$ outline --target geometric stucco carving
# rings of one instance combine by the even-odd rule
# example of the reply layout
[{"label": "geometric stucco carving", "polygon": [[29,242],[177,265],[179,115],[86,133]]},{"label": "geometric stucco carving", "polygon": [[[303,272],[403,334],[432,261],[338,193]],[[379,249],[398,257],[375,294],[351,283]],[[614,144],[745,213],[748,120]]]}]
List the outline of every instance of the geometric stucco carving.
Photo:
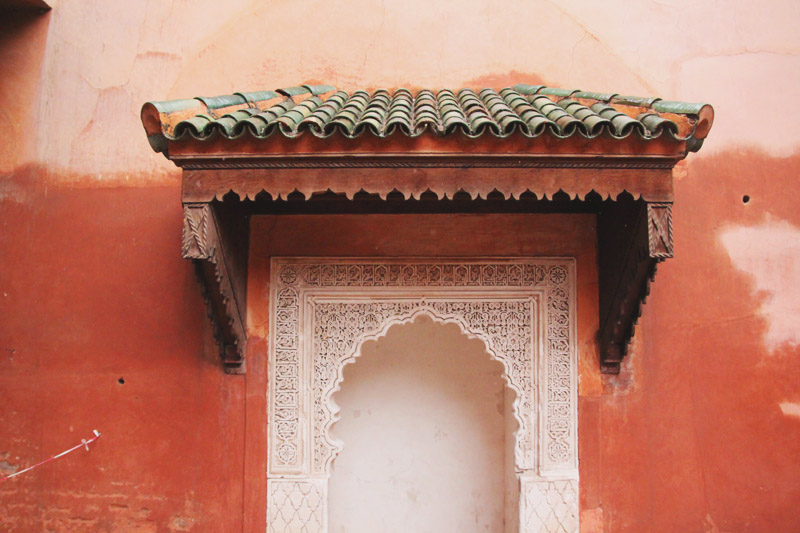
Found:
[{"label": "geometric stucco carving", "polygon": [[538,531],[555,532],[571,532],[578,531],[578,479],[563,479],[561,480],[522,480],[521,484],[520,507],[520,515],[523,526],[520,531],[531,532]]},{"label": "geometric stucco carving", "polygon": [[422,313],[440,322],[457,324],[465,334],[483,341],[490,356],[503,364],[505,384],[516,392],[513,410],[518,426],[515,438],[515,468],[519,484],[519,532],[570,531],[577,529],[577,389],[574,260],[541,258],[425,260],[274,258],[271,265],[271,317],[269,368],[268,532],[327,532],[327,483],[331,465],[342,447],[328,432],[338,415],[331,397],[341,384],[343,367],[358,358],[363,342],[383,336],[392,325],[411,321]]}]

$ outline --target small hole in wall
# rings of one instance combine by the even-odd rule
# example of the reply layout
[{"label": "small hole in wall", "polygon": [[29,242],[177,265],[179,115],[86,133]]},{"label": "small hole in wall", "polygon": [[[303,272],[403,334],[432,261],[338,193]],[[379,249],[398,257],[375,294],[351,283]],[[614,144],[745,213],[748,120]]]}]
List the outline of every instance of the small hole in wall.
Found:
[{"label": "small hole in wall", "polygon": [[118,383],[121,385],[124,385],[125,381],[122,377],[118,379]]},{"label": "small hole in wall", "polygon": [[742,199],[742,202],[746,204],[750,201],[750,196],[748,195],[744,195]]}]

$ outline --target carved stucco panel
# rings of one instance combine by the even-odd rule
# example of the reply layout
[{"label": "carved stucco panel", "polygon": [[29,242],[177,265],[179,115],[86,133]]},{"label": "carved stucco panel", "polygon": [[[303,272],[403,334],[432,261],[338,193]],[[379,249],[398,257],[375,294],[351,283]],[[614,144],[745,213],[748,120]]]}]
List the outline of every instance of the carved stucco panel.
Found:
[{"label": "carved stucco panel", "polygon": [[[331,398],[341,382],[343,366],[357,358],[362,342],[384,335],[391,325],[407,322],[423,312],[438,321],[457,323],[466,334],[483,340],[491,356],[504,364],[506,384],[516,392],[514,414],[520,427],[516,434],[515,465],[520,477],[520,531],[548,531],[554,516],[569,526],[569,516],[577,515],[577,389],[574,308],[574,263],[566,259],[462,260],[408,260],[288,259],[273,259],[269,410],[269,469],[268,514],[284,526],[270,526],[270,531],[325,531],[325,526],[317,526],[316,511],[309,516],[309,523],[297,529],[286,518],[298,519],[294,509],[301,494],[309,494],[309,482],[324,494],[330,465],[342,446],[328,435],[338,411]],[[324,524],[326,501],[324,495],[318,511]],[[539,524],[534,517],[552,517]],[[539,481],[524,481],[533,476]]]},{"label": "carved stucco panel", "polygon": [[516,464],[525,469],[535,468],[535,417],[533,409],[536,394],[533,377],[536,350],[533,344],[532,327],[539,321],[534,318],[535,299],[531,297],[516,299],[499,299],[486,295],[479,300],[444,299],[420,296],[409,299],[386,301],[378,297],[372,301],[348,301],[320,302],[315,299],[308,299],[312,312],[312,330],[308,336],[312,341],[313,418],[312,433],[314,437],[312,467],[312,474],[326,474],[331,462],[341,449],[341,444],[331,440],[329,428],[336,419],[338,409],[330,399],[341,383],[343,366],[356,359],[363,341],[381,336],[393,325],[411,321],[418,315],[423,313],[440,322],[457,323],[466,334],[484,340],[490,354],[504,365],[506,383],[517,395],[513,411],[519,425],[516,442]]},{"label": "carved stucco panel", "polygon": [[560,533],[569,533],[577,531],[579,526],[578,513],[578,479],[550,481],[536,480],[523,480],[521,484],[520,505],[520,517],[523,532]]},{"label": "carved stucco panel", "polygon": [[325,480],[280,480],[270,479],[268,483],[268,496],[270,505],[268,505],[267,529],[268,533],[286,533],[298,531],[312,532],[325,531],[327,525],[326,520],[326,512],[327,490]]}]

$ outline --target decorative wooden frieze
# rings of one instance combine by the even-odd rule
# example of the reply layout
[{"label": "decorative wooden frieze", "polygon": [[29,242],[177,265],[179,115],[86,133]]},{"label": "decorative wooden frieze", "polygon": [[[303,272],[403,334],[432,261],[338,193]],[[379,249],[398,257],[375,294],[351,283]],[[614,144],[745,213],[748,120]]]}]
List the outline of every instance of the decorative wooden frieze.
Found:
[{"label": "decorative wooden frieze", "polygon": [[607,373],[618,373],[650,289],[650,283],[654,278],[658,263],[673,256],[673,244],[671,203],[628,202],[609,205],[598,215],[600,303],[601,322],[598,337],[600,347],[602,370]]},{"label": "decorative wooden frieze", "polygon": [[234,289],[233,271],[230,267],[230,245],[221,230],[219,222],[219,215],[211,203],[184,204],[184,217],[182,241],[182,257],[194,260],[216,340],[220,349],[220,356],[227,372],[232,373],[243,373],[245,369],[244,362],[246,339],[246,332],[244,324],[244,302],[240,302]]},{"label": "decorative wooden frieze", "polygon": [[540,155],[520,154],[497,154],[487,155],[462,153],[455,155],[451,154],[433,155],[358,155],[348,154],[288,156],[284,154],[275,156],[241,157],[229,157],[224,160],[189,158],[183,159],[176,157],[172,159],[176,165],[186,170],[271,169],[323,169],[396,168],[403,169],[426,168],[486,168],[490,169],[507,168],[527,168],[542,169],[553,168],[576,169],[629,169],[644,170],[657,169],[670,170],[674,165],[674,160],[666,158],[609,157],[601,159],[588,159],[580,157],[549,157]]},{"label": "decorative wooden frieze", "polygon": [[376,194],[383,198],[394,191],[417,198],[428,190],[440,198],[451,197],[460,192],[483,198],[495,190],[507,197],[518,198],[525,194],[551,199],[560,191],[572,198],[586,198],[588,194],[614,199],[625,192],[652,202],[671,202],[673,198],[670,161],[628,158],[615,160],[526,158],[522,157],[453,157],[446,158],[403,157],[371,159],[364,157],[328,158],[322,157],[211,161],[187,160],[184,164],[183,202],[209,202],[233,192],[241,199],[254,199],[262,194],[284,198],[296,191],[308,197],[328,190],[351,197],[360,191]]},{"label": "decorative wooden frieze", "polygon": [[519,484],[519,532],[526,533],[545,531],[578,531],[577,376],[574,305],[574,261],[567,259],[427,260],[315,259],[275,258],[272,263],[268,409],[268,531],[272,533],[327,532],[327,481],[342,444],[331,437],[328,430],[338,417],[338,409],[331,398],[341,385],[344,366],[356,360],[363,342],[384,336],[392,325],[410,322],[422,313],[440,322],[458,324],[464,333],[483,340],[491,357],[503,364],[506,384],[516,395],[513,412],[518,428],[514,435],[514,462]]}]

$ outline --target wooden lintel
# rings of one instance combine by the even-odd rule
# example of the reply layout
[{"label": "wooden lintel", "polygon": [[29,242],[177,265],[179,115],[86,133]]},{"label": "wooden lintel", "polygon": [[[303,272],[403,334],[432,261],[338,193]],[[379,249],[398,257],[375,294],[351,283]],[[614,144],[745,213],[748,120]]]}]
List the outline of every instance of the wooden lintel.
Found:
[{"label": "wooden lintel", "polygon": [[333,163],[322,158],[242,161],[235,162],[199,161],[184,164],[183,202],[208,202],[221,199],[231,191],[241,199],[254,199],[263,192],[274,198],[285,198],[296,190],[308,199],[312,194],[330,191],[344,194],[350,198],[361,191],[377,194],[383,198],[394,191],[415,199],[428,190],[441,198],[464,192],[475,198],[485,198],[494,191],[516,198],[527,192],[535,194],[539,199],[551,199],[560,191],[572,198],[582,199],[591,193],[613,199],[626,192],[634,197],[653,202],[672,202],[673,196],[671,168],[675,161],[662,159],[559,160],[536,158],[438,158],[434,161],[417,158],[397,158],[374,160],[350,158]]},{"label": "wooden lintel", "polygon": [[222,361],[226,371],[230,373],[244,373],[246,340],[244,292],[246,280],[246,269],[242,272],[240,256],[242,252],[237,245],[242,239],[240,227],[231,231],[225,222],[230,217],[220,203],[185,203],[184,208],[184,218],[182,244],[182,256],[193,261],[196,267]]},{"label": "wooden lintel", "polygon": [[607,373],[618,373],[650,289],[649,285],[655,276],[657,264],[673,255],[671,203],[654,203],[639,201],[607,203],[598,215],[598,240],[600,299],[600,328],[598,334],[602,370]]}]

